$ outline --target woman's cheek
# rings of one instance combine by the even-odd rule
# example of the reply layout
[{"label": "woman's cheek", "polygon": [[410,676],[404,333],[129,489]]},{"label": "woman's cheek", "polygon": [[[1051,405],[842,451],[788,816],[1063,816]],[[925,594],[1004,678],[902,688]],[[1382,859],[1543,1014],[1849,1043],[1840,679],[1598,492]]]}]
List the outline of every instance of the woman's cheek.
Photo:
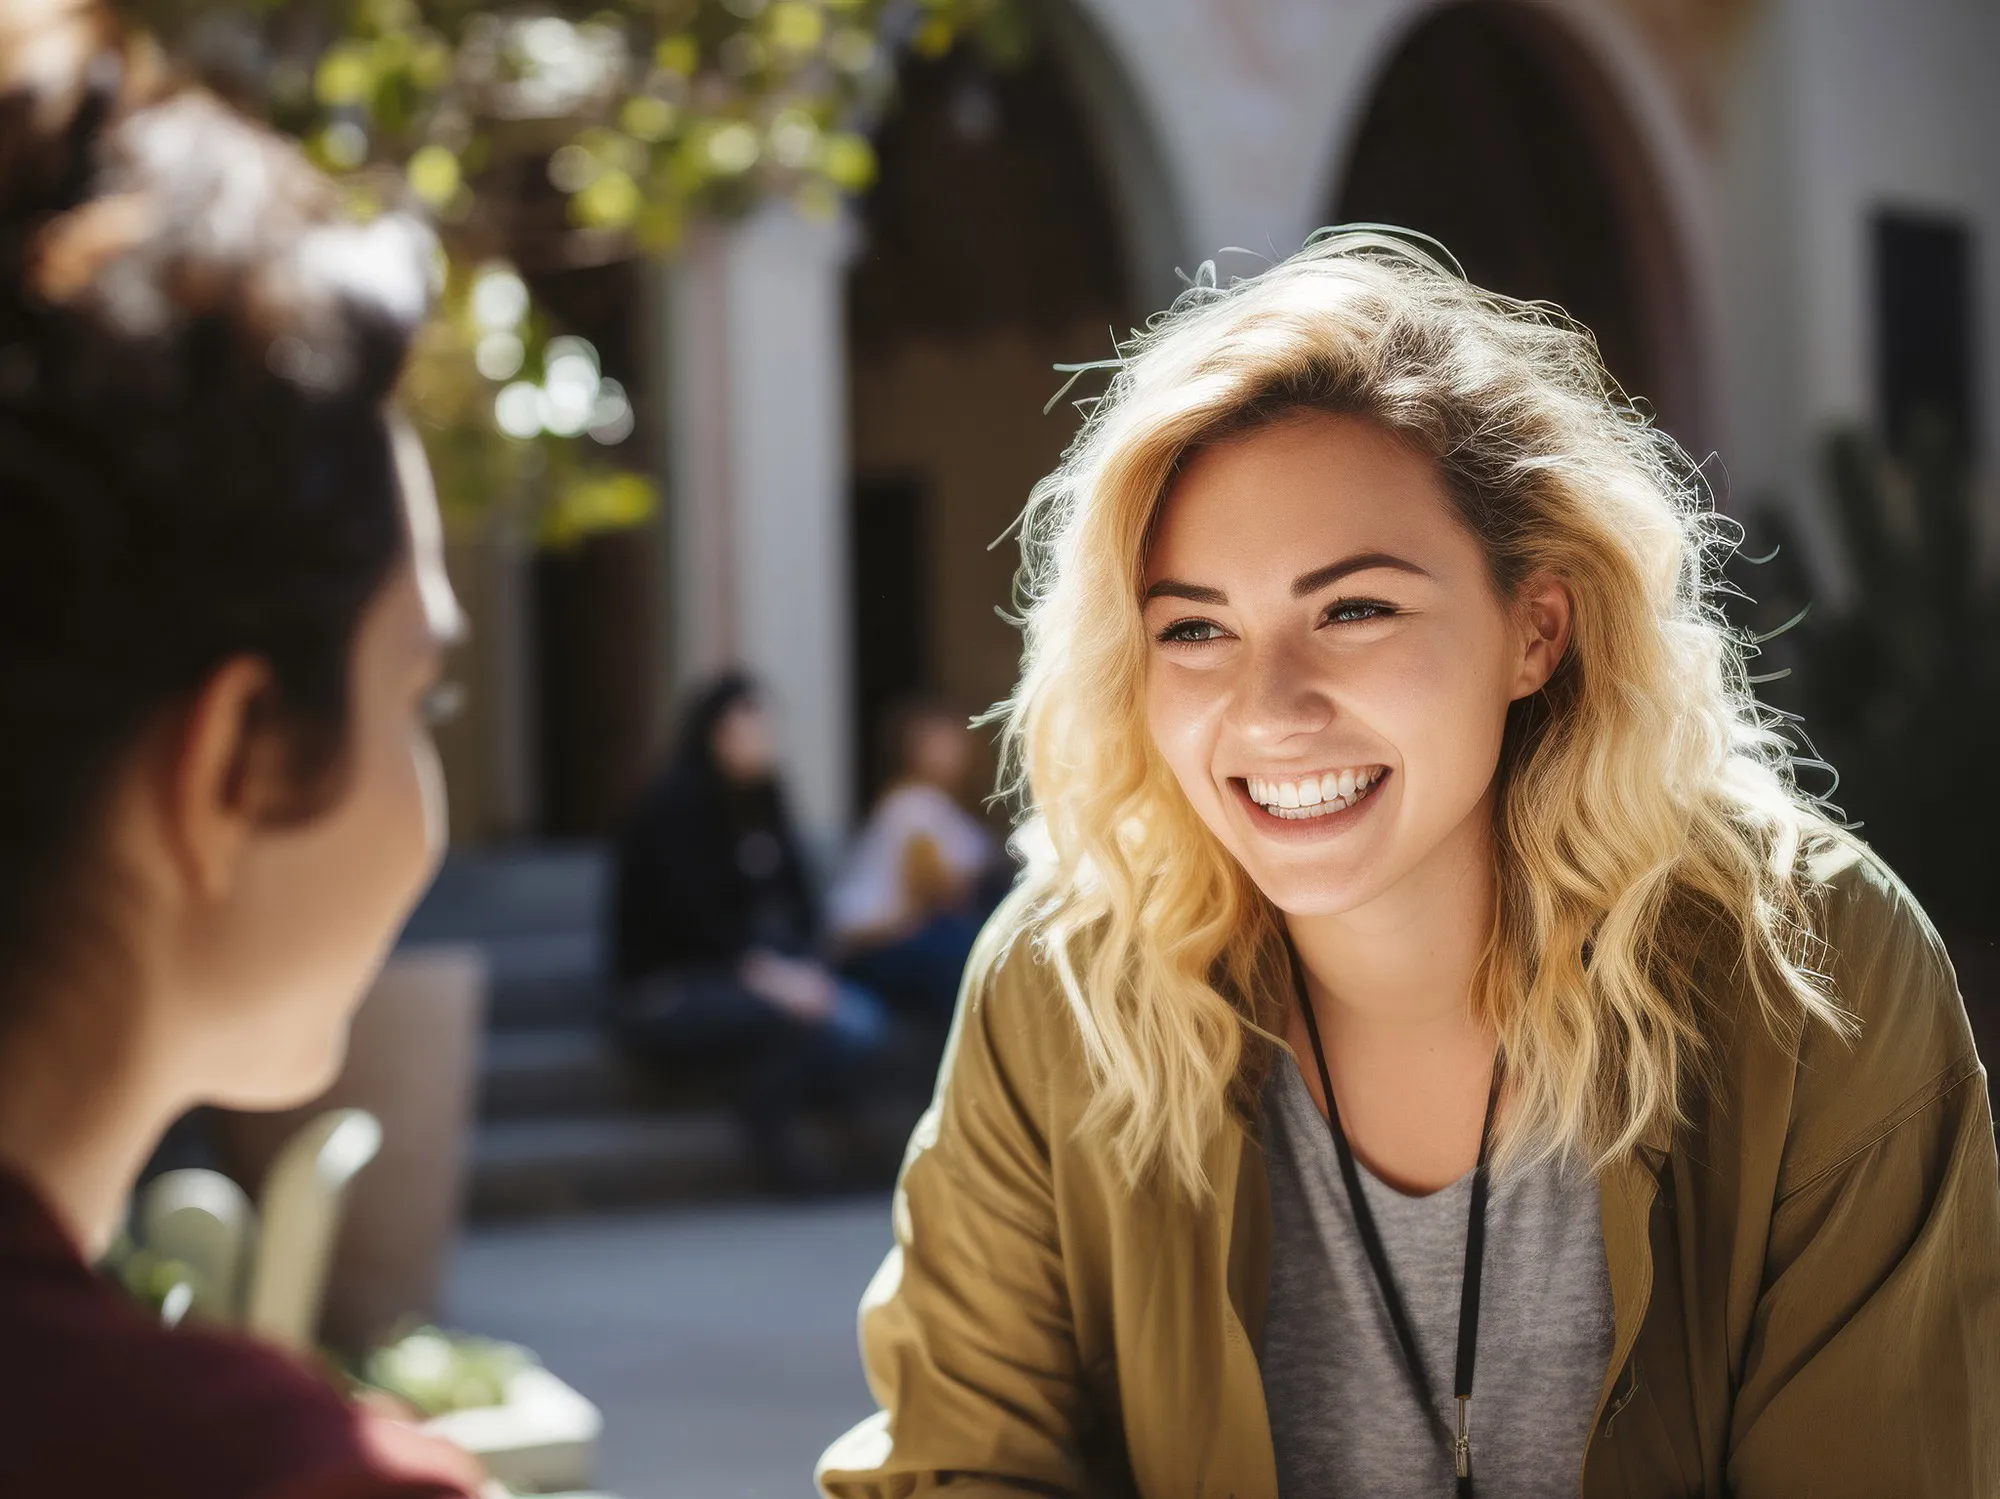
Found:
[{"label": "woman's cheek", "polygon": [[413,766],[424,838],[426,880],[442,859],[449,842],[449,818],[447,789],[440,757],[433,738],[426,728],[419,726],[413,732],[410,753]]},{"label": "woman's cheek", "polygon": [[1206,676],[1156,665],[1148,683],[1148,720],[1154,745],[1196,807],[1206,806],[1204,791],[1212,790],[1210,767],[1217,710],[1214,689],[1206,683]]},{"label": "woman's cheek", "polygon": [[1391,746],[1404,766],[1405,795],[1458,810],[1456,805],[1481,795],[1497,761],[1500,728],[1505,718],[1504,693],[1497,690],[1480,652],[1442,639],[1413,641],[1411,650],[1381,659],[1364,679],[1354,683],[1349,702]]},{"label": "woman's cheek", "polygon": [[435,873],[447,837],[444,786],[437,753],[424,726],[403,716],[392,720],[380,746],[375,812],[372,817],[378,890],[395,901],[397,909],[389,913],[398,925]]}]

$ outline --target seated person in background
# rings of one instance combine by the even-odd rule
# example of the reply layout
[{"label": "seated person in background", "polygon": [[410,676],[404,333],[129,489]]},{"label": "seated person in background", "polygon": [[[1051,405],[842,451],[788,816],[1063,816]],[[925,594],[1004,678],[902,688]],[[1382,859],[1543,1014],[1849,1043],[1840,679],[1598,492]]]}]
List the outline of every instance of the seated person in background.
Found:
[{"label": "seated person in background", "polygon": [[822,1185],[823,1177],[800,1148],[793,1125],[806,1107],[838,1108],[851,1103],[887,1038],[886,1018],[876,996],[835,976],[817,957],[820,930],[817,906],[776,774],[770,722],[755,682],[732,672],[700,692],[687,713],[677,754],[646,797],[616,847],[612,945],[620,991],[615,1021],[625,1043],[650,1061],[676,1066],[741,1065],[737,1101],[761,1165],[774,1186],[793,1190]]},{"label": "seated person in background", "polygon": [[873,809],[829,898],[829,923],[844,958],[843,971],[883,995],[897,1009],[924,1019],[947,1020],[954,1005],[961,974],[980,925],[1003,893],[1011,871],[990,831],[958,802],[977,747],[965,717],[935,702],[912,702],[891,713],[885,737],[894,758],[894,778]]},{"label": "seated person in background", "polygon": [[0,2],[0,853],[0,1493],[11,1499],[468,1499],[480,1477],[469,1457],[411,1427],[356,1410],[312,1368],[234,1335],[163,1326],[90,1268],[119,1227],[132,1183],[170,1121],[202,1102],[253,1109],[295,1105],[322,1093],[340,1068],[349,1020],[442,852],[442,792],[425,714],[458,613],[441,565],[437,508],[417,439],[383,408],[427,301],[430,236],[393,213],[360,228],[300,153],[202,93],[163,82],[103,10],[70,0]]}]

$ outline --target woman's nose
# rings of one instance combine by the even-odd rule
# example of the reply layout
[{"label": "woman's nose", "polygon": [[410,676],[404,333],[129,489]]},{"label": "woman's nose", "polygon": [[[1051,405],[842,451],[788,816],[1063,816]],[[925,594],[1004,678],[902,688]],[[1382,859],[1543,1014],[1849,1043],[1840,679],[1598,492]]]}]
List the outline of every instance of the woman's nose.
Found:
[{"label": "woman's nose", "polygon": [[1330,684],[1320,680],[1309,644],[1282,641],[1265,643],[1244,653],[1244,665],[1235,703],[1236,730],[1250,743],[1274,751],[1291,739],[1318,734],[1330,724],[1335,709]]}]

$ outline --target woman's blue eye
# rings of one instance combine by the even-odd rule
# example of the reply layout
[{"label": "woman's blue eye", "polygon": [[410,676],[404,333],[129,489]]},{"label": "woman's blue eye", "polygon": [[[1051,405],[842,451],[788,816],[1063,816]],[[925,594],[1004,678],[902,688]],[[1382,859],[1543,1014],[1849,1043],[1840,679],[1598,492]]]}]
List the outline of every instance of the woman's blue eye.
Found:
[{"label": "woman's blue eye", "polygon": [[1392,615],[1396,612],[1392,606],[1368,600],[1342,600],[1330,606],[1324,617],[1327,623],[1350,623],[1363,622]]},{"label": "woman's blue eye", "polygon": [[1156,638],[1162,643],[1206,643],[1219,638],[1222,632],[1214,622],[1201,619],[1189,619],[1174,622],[1161,631]]}]

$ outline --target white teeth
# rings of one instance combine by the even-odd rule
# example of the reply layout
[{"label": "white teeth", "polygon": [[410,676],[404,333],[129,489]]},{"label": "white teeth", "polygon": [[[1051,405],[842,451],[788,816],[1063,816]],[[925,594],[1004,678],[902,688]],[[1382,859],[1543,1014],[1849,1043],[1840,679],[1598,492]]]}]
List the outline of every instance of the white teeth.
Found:
[{"label": "white teeth", "polygon": [[1356,804],[1382,776],[1381,767],[1352,769],[1292,780],[1246,777],[1245,783],[1252,800],[1270,814],[1289,819],[1302,819],[1323,816]]}]

